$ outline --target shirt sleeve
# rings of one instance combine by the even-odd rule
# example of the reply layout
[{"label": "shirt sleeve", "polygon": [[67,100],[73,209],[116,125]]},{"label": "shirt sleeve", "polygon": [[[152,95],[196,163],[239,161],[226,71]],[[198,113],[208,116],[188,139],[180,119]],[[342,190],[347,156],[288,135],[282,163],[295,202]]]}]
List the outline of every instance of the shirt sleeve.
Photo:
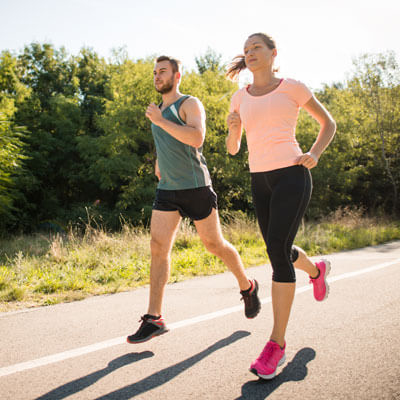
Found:
[{"label": "shirt sleeve", "polygon": [[293,87],[293,94],[295,99],[299,106],[300,107],[301,107],[310,100],[313,95],[313,94],[307,86],[303,83],[299,81],[296,81],[296,83]]}]

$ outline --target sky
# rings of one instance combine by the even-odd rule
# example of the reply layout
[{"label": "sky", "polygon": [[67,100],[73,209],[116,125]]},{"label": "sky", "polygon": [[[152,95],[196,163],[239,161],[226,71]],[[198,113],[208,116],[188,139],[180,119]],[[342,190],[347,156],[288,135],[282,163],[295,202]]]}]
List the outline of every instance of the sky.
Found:
[{"label": "sky", "polygon": [[[82,47],[89,47],[107,59],[111,58],[113,49],[124,48],[132,60],[164,54],[176,57],[182,61],[186,71],[196,68],[195,58],[203,55],[210,48],[222,57],[222,62],[228,62],[235,56],[242,53],[244,42],[250,34],[263,31],[275,39],[278,51],[276,64],[279,68],[278,76],[301,80],[314,90],[336,82],[343,82],[352,74],[352,59],[366,53],[376,53],[391,50],[400,58],[400,0],[200,0],[196,1],[158,0],[0,0],[0,50],[10,50],[17,53],[32,42],[50,43],[57,47],[63,46],[71,54],[77,55]],[[241,82],[251,79],[250,73],[241,76]]]}]

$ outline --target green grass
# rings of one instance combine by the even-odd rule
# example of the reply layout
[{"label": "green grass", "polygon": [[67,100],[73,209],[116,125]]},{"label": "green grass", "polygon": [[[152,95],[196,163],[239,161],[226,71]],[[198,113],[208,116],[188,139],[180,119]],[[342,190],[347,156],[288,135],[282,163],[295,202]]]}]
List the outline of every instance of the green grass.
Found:
[{"label": "green grass", "polygon": [[[150,236],[148,230],[125,225],[120,233],[108,233],[103,230],[88,228],[83,236],[71,231],[66,236],[37,234],[30,236],[20,236],[0,241],[0,311],[14,310],[19,308],[53,304],[82,299],[91,295],[114,293],[135,288],[149,283],[150,252],[149,245]],[[382,218],[373,218],[363,217],[359,211],[341,210],[323,221],[307,223],[300,227],[295,243],[306,251],[310,256],[329,253],[383,243],[400,238],[400,223]],[[188,222],[183,222],[173,249],[170,282],[176,282],[194,276],[215,274],[226,271],[224,264],[205,250],[194,229]],[[227,217],[228,222],[223,225],[224,236],[237,248],[246,267],[268,263],[264,244],[255,221],[239,213]]]}]

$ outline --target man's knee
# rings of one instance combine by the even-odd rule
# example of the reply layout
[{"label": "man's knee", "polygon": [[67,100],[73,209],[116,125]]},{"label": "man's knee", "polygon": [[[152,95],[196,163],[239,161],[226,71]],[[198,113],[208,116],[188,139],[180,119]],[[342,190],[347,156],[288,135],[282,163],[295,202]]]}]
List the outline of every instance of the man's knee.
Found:
[{"label": "man's knee", "polygon": [[168,245],[158,238],[156,237],[151,237],[150,244],[151,252],[152,256],[161,257],[161,258],[168,257],[169,255],[169,249]]},{"label": "man's knee", "polygon": [[203,239],[203,243],[207,250],[211,253],[216,255],[222,253],[225,249],[226,245],[225,240],[217,240]]}]

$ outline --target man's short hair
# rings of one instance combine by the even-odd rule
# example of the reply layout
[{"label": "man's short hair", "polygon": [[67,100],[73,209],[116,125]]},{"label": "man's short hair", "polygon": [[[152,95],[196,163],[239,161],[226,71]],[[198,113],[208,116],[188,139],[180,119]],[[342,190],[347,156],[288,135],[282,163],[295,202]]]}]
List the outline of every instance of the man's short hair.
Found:
[{"label": "man's short hair", "polygon": [[156,62],[169,61],[172,67],[173,73],[180,72],[181,68],[181,62],[178,60],[174,58],[167,56],[166,56],[162,55],[164,56],[159,56],[156,60]]}]

